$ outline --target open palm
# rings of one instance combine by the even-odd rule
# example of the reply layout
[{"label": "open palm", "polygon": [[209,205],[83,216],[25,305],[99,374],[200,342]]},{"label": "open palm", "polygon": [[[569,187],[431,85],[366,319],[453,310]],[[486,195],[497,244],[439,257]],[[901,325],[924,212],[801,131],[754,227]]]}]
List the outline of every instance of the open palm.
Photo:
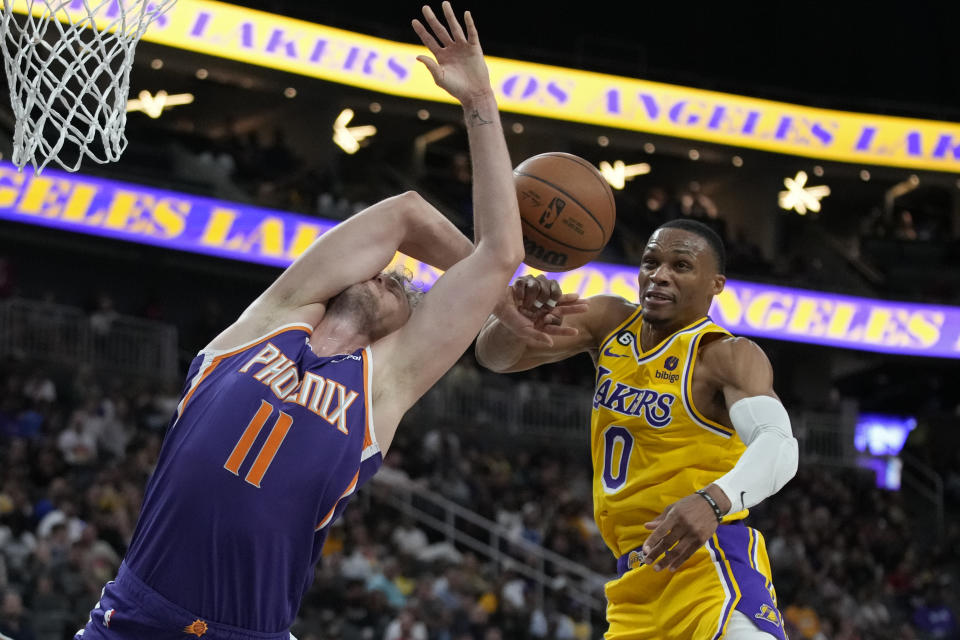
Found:
[{"label": "open palm", "polygon": [[416,58],[425,65],[438,85],[462,103],[468,101],[473,97],[490,91],[489,75],[479,42],[477,31],[469,11],[464,14],[465,33],[457,19],[449,2],[443,2],[442,7],[449,29],[443,25],[428,6],[423,6],[423,15],[429,30],[418,20],[412,20],[413,28],[423,43],[430,51],[435,59],[421,55]]}]

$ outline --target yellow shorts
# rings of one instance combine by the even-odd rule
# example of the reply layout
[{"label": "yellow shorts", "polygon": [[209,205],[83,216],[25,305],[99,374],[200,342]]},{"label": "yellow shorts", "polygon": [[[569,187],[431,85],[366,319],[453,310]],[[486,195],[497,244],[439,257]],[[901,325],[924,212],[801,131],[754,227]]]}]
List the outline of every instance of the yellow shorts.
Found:
[{"label": "yellow shorts", "polygon": [[718,531],[675,572],[665,571],[655,572],[651,565],[643,565],[626,571],[622,576],[606,584],[608,630],[605,636],[606,640],[676,639],[689,640],[718,640],[723,637],[732,612],[737,609],[762,630],[781,640],[786,640],[771,578],[771,570],[762,535],[757,531],[738,522],[718,526]]}]

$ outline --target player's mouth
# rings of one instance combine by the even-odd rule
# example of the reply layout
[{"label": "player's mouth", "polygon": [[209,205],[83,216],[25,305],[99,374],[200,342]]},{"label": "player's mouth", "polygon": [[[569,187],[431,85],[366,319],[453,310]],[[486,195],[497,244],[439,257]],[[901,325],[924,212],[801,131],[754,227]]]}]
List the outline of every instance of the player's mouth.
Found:
[{"label": "player's mouth", "polygon": [[673,296],[661,291],[650,290],[646,292],[643,297],[643,301],[646,306],[660,306],[674,301]]}]

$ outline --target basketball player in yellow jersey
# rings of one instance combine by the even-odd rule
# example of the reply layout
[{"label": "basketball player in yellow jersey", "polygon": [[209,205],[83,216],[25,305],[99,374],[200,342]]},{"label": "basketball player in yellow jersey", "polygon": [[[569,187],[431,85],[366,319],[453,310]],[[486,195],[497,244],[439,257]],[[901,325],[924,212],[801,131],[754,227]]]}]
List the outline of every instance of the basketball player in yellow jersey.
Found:
[{"label": "basketball player in yellow jersey", "polygon": [[772,388],[772,369],[762,349],[747,339],[734,337],[707,316],[713,298],[725,285],[722,239],[707,226],[688,220],[675,220],[655,230],[646,245],[638,277],[640,304],[610,295],[578,301],[575,294],[563,295],[555,281],[527,276],[516,281],[480,333],[476,354],[483,365],[497,372],[519,371],[588,351],[597,366],[591,430],[595,517],[603,538],[616,557],[619,577],[608,584],[607,640],[683,638],[696,640],[785,638],[762,534],[741,523],[749,508],[778,491],[796,472],[798,456],[787,413]]}]

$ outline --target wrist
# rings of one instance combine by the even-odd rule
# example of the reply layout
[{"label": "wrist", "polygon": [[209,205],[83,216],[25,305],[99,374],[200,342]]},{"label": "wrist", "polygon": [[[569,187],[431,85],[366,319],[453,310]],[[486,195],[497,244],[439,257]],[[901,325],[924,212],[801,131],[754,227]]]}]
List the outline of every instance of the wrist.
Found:
[{"label": "wrist", "polygon": [[492,106],[497,107],[497,102],[495,94],[491,86],[481,90],[468,92],[467,95],[459,100],[464,110],[467,112],[472,109],[482,106]]},{"label": "wrist", "polygon": [[711,484],[704,489],[704,490],[717,504],[722,514],[726,515],[730,512],[732,505],[731,501],[721,487],[715,484]]},{"label": "wrist", "polygon": [[499,107],[491,89],[490,93],[473,94],[468,98],[461,101],[464,115],[464,119],[468,129],[480,125],[487,125],[494,124],[499,126],[500,122]]}]

